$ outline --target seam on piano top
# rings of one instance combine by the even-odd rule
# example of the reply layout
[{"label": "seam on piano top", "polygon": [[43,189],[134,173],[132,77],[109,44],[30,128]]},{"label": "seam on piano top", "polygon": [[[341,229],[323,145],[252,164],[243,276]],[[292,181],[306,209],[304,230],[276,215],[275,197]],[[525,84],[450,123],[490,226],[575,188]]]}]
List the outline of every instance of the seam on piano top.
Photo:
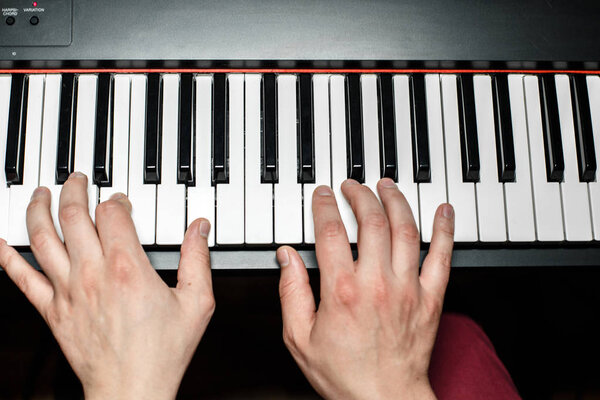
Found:
[{"label": "seam on piano top", "polygon": [[399,74],[414,73],[483,73],[487,74],[496,73],[529,74],[600,74],[600,70],[537,70],[533,69],[529,70],[523,69],[384,69],[367,69],[357,68],[353,69],[337,68],[304,68],[300,69],[296,68],[221,68],[65,68],[60,68],[28,69],[18,68],[16,69],[0,69],[0,73],[21,73],[34,74],[57,73],[345,73],[360,73],[364,74],[373,73],[395,73]]}]

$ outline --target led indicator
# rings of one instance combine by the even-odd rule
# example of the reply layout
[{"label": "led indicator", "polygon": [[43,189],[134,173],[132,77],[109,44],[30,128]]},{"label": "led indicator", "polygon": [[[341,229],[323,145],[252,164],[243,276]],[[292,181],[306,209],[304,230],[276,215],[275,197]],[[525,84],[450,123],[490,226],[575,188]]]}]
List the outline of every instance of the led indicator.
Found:
[{"label": "led indicator", "polygon": [[35,1],[31,4],[33,4],[33,7],[37,7],[38,3]]}]

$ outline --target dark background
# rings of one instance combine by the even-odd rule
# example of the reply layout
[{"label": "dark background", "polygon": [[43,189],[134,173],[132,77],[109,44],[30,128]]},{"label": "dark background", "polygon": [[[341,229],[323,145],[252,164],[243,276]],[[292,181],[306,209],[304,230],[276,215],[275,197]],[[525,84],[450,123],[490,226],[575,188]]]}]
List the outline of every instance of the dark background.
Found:
[{"label": "dark background", "polygon": [[[446,310],[467,314],[484,327],[512,376],[524,399],[600,399],[600,346],[599,342],[600,298],[600,268],[552,268],[539,268],[453,269],[446,300]],[[217,309],[181,386],[179,398],[208,399],[311,399],[319,398],[310,387],[286,350],[281,339],[281,321],[277,285],[278,271],[246,272],[215,272],[214,283]],[[82,398],[80,386],[43,321],[11,282],[4,272],[0,272],[0,399],[24,398],[37,399],[43,398],[76,399]],[[175,271],[160,273],[169,284],[175,283]],[[318,271],[311,271],[311,279],[318,290]]]}]

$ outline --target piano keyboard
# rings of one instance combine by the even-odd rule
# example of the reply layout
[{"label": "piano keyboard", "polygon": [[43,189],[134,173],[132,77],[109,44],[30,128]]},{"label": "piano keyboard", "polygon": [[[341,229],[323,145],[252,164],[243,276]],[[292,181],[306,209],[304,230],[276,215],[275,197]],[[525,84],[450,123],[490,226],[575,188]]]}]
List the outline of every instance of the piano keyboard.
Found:
[{"label": "piano keyboard", "polygon": [[520,243],[600,240],[600,182],[597,178],[597,159],[600,155],[600,76],[580,74],[286,74],[233,73],[65,74],[0,74],[0,164],[6,167],[0,175],[0,236],[16,247],[29,245],[25,222],[26,208],[33,190],[40,184],[52,192],[52,211],[56,222],[60,187],[73,170],[87,174],[90,214],[93,218],[96,205],[118,191],[128,195],[133,205],[132,216],[142,245],[180,245],[187,225],[200,215],[211,221],[210,246],[314,244],[311,204],[312,193],[319,184],[333,187],[350,241],[356,242],[356,221],[339,188],[344,180],[352,177],[375,191],[377,181],[385,176],[393,179],[409,201],[425,244],[431,239],[434,212],[441,202],[454,204],[457,242],[511,242]]}]

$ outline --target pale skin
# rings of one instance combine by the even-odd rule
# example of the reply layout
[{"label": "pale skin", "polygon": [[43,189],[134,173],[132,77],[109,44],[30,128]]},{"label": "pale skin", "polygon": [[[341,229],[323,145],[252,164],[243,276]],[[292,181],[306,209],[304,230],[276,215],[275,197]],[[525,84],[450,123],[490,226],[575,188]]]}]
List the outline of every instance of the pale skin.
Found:
[{"label": "pale skin", "polygon": [[435,399],[428,378],[428,369],[442,309],[444,295],[448,280],[453,246],[454,214],[450,204],[441,205],[436,212],[432,241],[419,275],[419,234],[408,203],[391,179],[383,179],[377,184],[381,203],[367,187],[348,180],[341,187],[352,208],[358,223],[358,259],[354,261],[343,224],[332,191],[327,187],[318,187],[313,199],[317,259],[320,273],[320,305],[316,308],[307,272],[299,255],[293,248],[285,246],[279,249],[277,255],[281,266],[280,293],[283,316],[283,336],[288,349],[314,388],[326,399]]},{"label": "pale skin", "polygon": [[[37,189],[28,207],[27,224],[32,250],[44,273],[36,271],[11,247],[0,239],[0,264],[46,321],[82,384],[86,398],[124,398],[165,399],[175,398],[181,379],[215,309],[207,241],[210,225],[204,218],[194,221],[187,230],[181,249],[177,287],[169,288],[153,269],[139,242],[131,217],[131,205],[125,195],[117,195],[97,207],[94,225],[87,208],[87,177],[75,172],[64,185],[59,206],[59,220],[64,236],[64,244],[57,235],[50,212],[50,192],[44,188]],[[426,375],[441,312],[452,252],[453,212],[449,204],[438,208],[430,250],[419,276],[419,239],[408,203],[390,180],[383,180],[377,185],[384,209],[369,189],[350,181],[344,182],[343,191],[353,208],[359,223],[359,259],[354,262],[332,192],[327,187],[318,187],[313,199],[317,255],[321,274],[321,300],[317,311],[302,260],[292,247],[284,246],[276,252],[281,268],[280,290],[284,325],[284,341],[310,382],[321,395],[329,399],[434,398]]]}]

